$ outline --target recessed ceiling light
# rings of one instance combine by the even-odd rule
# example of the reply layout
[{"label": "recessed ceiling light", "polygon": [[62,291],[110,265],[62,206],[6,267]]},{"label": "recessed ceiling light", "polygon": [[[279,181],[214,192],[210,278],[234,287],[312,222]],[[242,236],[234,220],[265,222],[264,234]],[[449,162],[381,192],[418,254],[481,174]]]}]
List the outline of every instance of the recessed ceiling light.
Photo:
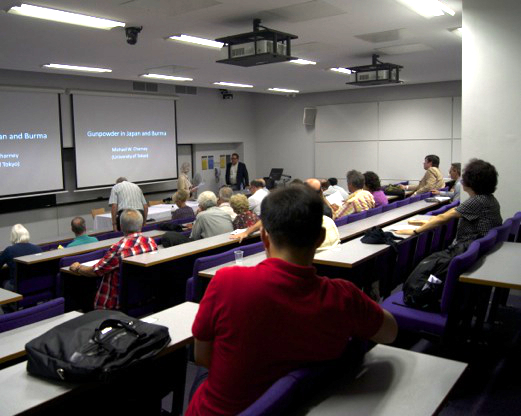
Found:
[{"label": "recessed ceiling light", "polygon": [[220,49],[224,46],[224,43],[208,39],[196,37],[184,34],[179,35],[175,35],[168,38],[170,40],[172,40],[204,46]]},{"label": "recessed ceiling light", "polygon": [[351,71],[350,69],[342,67],[339,67],[335,68],[330,68],[330,70],[336,72],[346,74],[350,74],[354,71]]},{"label": "recessed ceiling light", "polygon": [[193,81],[193,79],[191,78],[186,77],[174,76],[158,74],[142,74],[144,75],[140,75],[140,77],[148,78],[165,80],[172,81]]},{"label": "recessed ceiling light", "polygon": [[229,82],[214,82],[214,85],[218,85],[225,86],[243,88],[253,88],[253,85],[246,84],[242,84]]},{"label": "recessed ceiling light", "polygon": [[462,38],[463,33],[462,28],[463,27],[460,27],[456,28],[448,29],[450,32],[461,38]]},{"label": "recessed ceiling light", "polygon": [[455,11],[439,0],[395,0],[404,5],[413,11],[419,14],[424,17],[429,18],[437,16],[442,16],[446,14],[453,16],[455,15]]},{"label": "recessed ceiling light", "polygon": [[303,65],[316,65],[316,62],[308,60],[302,59],[297,59],[289,61],[291,63]]},{"label": "recessed ceiling light", "polygon": [[99,73],[112,72],[112,69],[102,68],[90,67],[70,65],[63,64],[59,64],[49,63],[51,64],[46,64],[42,65],[42,67],[62,70],[66,70],[86,72],[94,72]]},{"label": "recessed ceiling light", "polygon": [[285,93],[299,93],[299,90],[286,89],[282,88],[268,88],[269,91],[271,91]]},{"label": "recessed ceiling light", "polygon": [[21,4],[23,5],[13,7],[8,10],[9,13],[48,20],[78,25],[107,30],[117,27],[124,27],[126,23],[101,18],[85,15],[54,9],[47,8],[26,4]]}]

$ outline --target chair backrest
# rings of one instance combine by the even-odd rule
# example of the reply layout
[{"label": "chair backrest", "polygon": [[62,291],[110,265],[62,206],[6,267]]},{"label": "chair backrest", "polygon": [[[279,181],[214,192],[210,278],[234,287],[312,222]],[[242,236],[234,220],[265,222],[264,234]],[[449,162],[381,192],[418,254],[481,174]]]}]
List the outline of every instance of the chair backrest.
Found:
[{"label": "chair backrest", "polygon": [[10,330],[56,316],[64,313],[64,298],[60,297],[38,305],[3,315],[0,315],[0,332],[4,332]]},{"label": "chair backrest", "polygon": [[383,206],[382,212],[386,212],[396,208],[397,206],[397,201],[394,202],[387,205]]},{"label": "chair backrest", "polygon": [[421,194],[416,194],[418,195],[414,195],[409,198],[410,202],[411,203],[419,201],[421,198]]},{"label": "chair backrest", "polygon": [[438,215],[442,214],[455,207],[459,205],[460,201],[458,200],[443,206],[435,210],[429,212],[425,215]]},{"label": "chair backrest", "polygon": [[102,258],[105,254],[109,248],[104,248],[98,250],[82,254],[65,257],[62,257],[59,262],[59,268],[69,266],[75,262],[83,263],[94,260]]},{"label": "chair backrest", "polygon": [[497,239],[497,230],[495,229],[491,229],[485,236],[479,239],[475,240],[480,245],[479,250],[479,257],[480,257],[486,254],[495,246]]},{"label": "chair backrest", "polygon": [[428,192],[420,194],[420,199],[423,200],[430,197],[431,196],[431,192]]},{"label": "chair backrest", "polygon": [[510,231],[512,227],[512,223],[513,223],[512,219],[507,219],[502,225],[494,228],[497,232],[497,236],[496,243],[507,241]]},{"label": "chair backrest", "polygon": [[123,237],[123,232],[119,231],[110,231],[105,233],[97,235],[96,236],[99,242],[100,241],[110,239],[118,237]]},{"label": "chair backrest", "polygon": [[93,219],[98,215],[104,214],[105,212],[105,208],[101,207],[103,208],[99,208],[91,209],[91,214]]},{"label": "chair backrest", "polygon": [[519,231],[521,223],[521,211],[519,212],[518,212],[511,218],[512,222],[512,226],[510,232],[510,234],[508,240],[512,242],[517,242],[521,240],[521,234]]},{"label": "chair backrest", "polygon": [[384,206],[380,206],[368,210],[367,213],[367,218],[378,214],[382,213],[383,209]]},{"label": "chair backrest", "polygon": [[465,252],[453,258],[450,262],[443,290],[441,301],[441,313],[448,313],[455,290],[456,285],[461,274],[463,272],[473,265],[479,257],[479,242],[474,241]]},{"label": "chair backrest", "polygon": [[396,205],[397,207],[401,207],[406,205],[410,203],[410,198],[404,198],[406,199],[396,201]]},{"label": "chair backrest", "polygon": [[141,231],[144,232],[153,230],[157,230],[159,227],[159,223],[155,222],[156,223],[152,223],[146,224],[143,226]]},{"label": "chair backrest", "polygon": [[367,217],[367,211],[362,211],[360,212],[351,214],[347,216],[346,224],[347,224],[363,219]]}]

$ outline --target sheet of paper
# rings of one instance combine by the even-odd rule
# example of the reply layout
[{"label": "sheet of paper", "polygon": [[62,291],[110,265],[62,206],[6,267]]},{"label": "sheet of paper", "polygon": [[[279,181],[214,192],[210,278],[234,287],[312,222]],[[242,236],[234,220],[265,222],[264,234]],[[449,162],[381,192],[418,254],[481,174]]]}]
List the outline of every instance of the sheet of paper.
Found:
[{"label": "sheet of paper", "polygon": [[342,206],[344,201],[340,192],[336,192],[330,195],[326,196],[326,198],[330,204],[335,204],[339,206],[339,207]]},{"label": "sheet of paper", "polygon": [[229,234],[232,235],[236,235],[244,232],[248,229],[237,229],[233,231]]}]

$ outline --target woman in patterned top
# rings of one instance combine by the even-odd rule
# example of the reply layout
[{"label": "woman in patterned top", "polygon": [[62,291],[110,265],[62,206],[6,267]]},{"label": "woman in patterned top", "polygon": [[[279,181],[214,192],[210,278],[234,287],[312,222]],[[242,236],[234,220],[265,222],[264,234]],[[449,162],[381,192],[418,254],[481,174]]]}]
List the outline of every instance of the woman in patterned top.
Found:
[{"label": "woman in patterned top", "polygon": [[230,200],[230,204],[232,208],[237,215],[233,222],[234,229],[245,229],[250,227],[257,223],[259,219],[256,214],[249,210],[249,205],[248,200],[245,195],[241,194],[237,194],[232,196]]}]

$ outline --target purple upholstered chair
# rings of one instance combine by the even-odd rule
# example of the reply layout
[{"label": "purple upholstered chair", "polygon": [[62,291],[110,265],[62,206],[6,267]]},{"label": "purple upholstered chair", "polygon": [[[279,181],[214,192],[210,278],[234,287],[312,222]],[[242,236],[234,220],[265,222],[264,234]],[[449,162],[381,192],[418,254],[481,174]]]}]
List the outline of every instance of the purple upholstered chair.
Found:
[{"label": "purple upholstered chair", "polygon": [[455,237],[457,229],[458,221],[460,221],[456,218],[452,218],[446,225],[445,240],[442,248],[447,248],[453,241]]},{"label": "purple upholstered chair", "polygon": [[440,308],[440,312],[430,312],[418,310],[407,306],[403,304],[403,292],[400,291],[392,295],[383,302],[382,307],[392,313],[398,323],[399,329],[420,333],[428,333],[440,336],[444,334],[446,328],[449,311],[458,281],[459,276],[477,261],[479,254],[479,244],[475,240],[465,252],[453,258],[449,266],[443,289]]},{"label": "purple upholstered chair", "polygon": [[346,216],[347,218],[346,224],[347,224],[363,219],[367,217],[367,211],[362,211],[360,212],[354,213]]},{"label": "purple upholstered chair", "polygon": [[338,218],[334,220],[335,223],[337,227],[345,225],[347,221],[347,216],[343,216],[345,217]]},{"label": "purple upholstered chair", "polygon": [[[200,271],[220,265],[231,261],[235,259],[234,251],[235,251],[239,248],[236,247],[225,252],[209,256],[197,258],[194,263],[192,276],[187,280],[186,287],[186,296],[185,294],[186,301],[199,302],[204,293],[203,287],[199,273]],[[262,242],[252,244],[246,245],[239,247],[243,252],[244,257],[260,252],[265,248]]]},{"label": "purple upholstered chair", "polygon": [[396,201],[396,204],[397,208],[407,205],[410,203],[410,198],[404,198],[406,199]]},{"label": "purple upholstered chair", "polygon": [[382,212],[386,212],[391,210],[395,208],[397,208],[398,204],[397,206],[398,201],[396,201],[387,205],[383,206]]},{"label": "purple upholstered chair", "polygon": [[513,223],[512,219],[507,219],[502,225],[494,228],[497,232],[497,237],[496,242],[503,242],[507,241],[510,231],[512,227],[512,223]]},{"label": "purple upholstered chair", "polygon": [[409,198],[410,202],[411,203],[416,202],[420,200],[421,200],[421,194],[417,194],[417,195],[412,196]]},{"label": "purple upholstered chair", "polygon": [[64,313],[64,298],[60,297],[38,305],[11,313],[0,315],[0,332],[4,332],[26,325],[56,316]]},{"label": "purple upholstered chair", "polygon": [[368,218],[381,213],[383,212],[383,207],[385,206],[380,206],[368,210],[366,218]]},{"label": "purple upholstered chair", "polygon": [[429,250],[431,241],[433,236],[433,230],[429,230],[421,233],[416,240],[416,246],[414,254],[412,268],[416,267],[430,252]]},{"label": "purple upholstered chair", "polygon": [[491,229],[485,236],[479,239],[475,240],[480,245],[479,252],[479,257],[481,257],[489,252],[495,245],[497,241],[497,230],[495,229]]},{"label": "purple upholstered chair", "polygon": [[430,197],[432,195],[431,192],[428,192],[420,194],[420,199],[423,200]]},{"label": "purple upholstered chair", "polygon": [[442,214],[455,207],[459,205],[460,201],[458,200],[443,206],[426,214],[427,215],[437,215]]},{"label": "purple upholstered chair", "polygon": [[[59,271],[62,267],[66,267],[76,262],[83,263],[102,258],[105,254],[109,248],[104,248],[98,250],[78,255],[75,255],[66,257],[62,257],[59,262]],[[62,272],[58,272],[56,279],[57,296],[63,296],[63,277],[61,273]]]},{"label": "purple upholstered chair", "polygon": [[512,219],[512,226],[508,240],[509,241],[513,242],[517,242],[521,241],[521,233],[519,232],[521,223],[521,211],[515,214],[511,219]]}]

